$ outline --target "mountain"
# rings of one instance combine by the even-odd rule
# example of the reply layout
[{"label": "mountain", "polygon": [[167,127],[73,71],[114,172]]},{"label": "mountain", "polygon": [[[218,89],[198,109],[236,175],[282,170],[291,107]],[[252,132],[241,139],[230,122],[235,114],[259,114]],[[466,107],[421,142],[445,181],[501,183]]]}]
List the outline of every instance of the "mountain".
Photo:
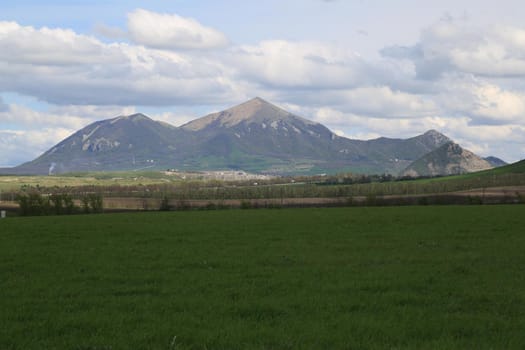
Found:
[{"label": "mountain", "polygon": [[406,139],[395,139],[383,137],[373,140],[363,141],[344,139],[341,140],[345,147],[339,152],[347,152],[350,154],[360,154],[360,159],[353,159],[352,163],[354,167],[359,166],[363,173],[388,173],[397,175],[413,162],[428,153],[451,141],[448,137],[434,130],[430,130],[419,136]]},{"label": "mountain", "polygon": [[211,114],[183,125],[182,129],[194,133],[201,142],[199,149],[194,155],[194,161],[201,164],[217,164],[224,163],[230,168],[235,168],[253,171],[258,171],[261,167],[267,170],[277,172],[297,168],[307,169],[326,163],[326,159],[333,161],[337,158],[341,158],[334,151],[334,140],[339,138],[323,125],[297,116],[267,102],[260,98],[256,98],[242,104],[218,113]]},{"label": "mountain", "polygon": [[363,173],[388,173],[397,175],[416,160],[450,142],[449,138],[433,129],[421,135],[406,139],[380,138],[372,140],[354,140],[338,136],[321,124],[303,118],[276,106],[260,98],[255,98],[235,107],[194,120],[180,127],[175,127],[165,123],[155,121],[142,114],[118,117],[93,123],[73,134],[34,160],[8,170],[3,173],[44,174],[83,171],[106,171],[152,169],[206,170],[241,169],[246,171],[282,174],[313,174],[349,171]]},{"label": "mountain", "polygon": [[493,156],[489,156],[489,157],[482,158],[485,160],[493,167],[499,167],[507,165],[508,163],[499,158]]},{"label": "mountain", "polygon": [[95,122],[78,131],[55,146],[34,160],[15,168],[19,173],[40,174],[47,174],[83,171],[100,171],[123,170],[154,167],[156,159],[172,158],[179,144],[187,142],[184,131],[164,123],[156,122],[141,113]]},{"label": "mountain", "polygon": [[402,172],[402,175],[411,176],[426,176],[449,175],[455,175],[490,169],[494,167],[488,161],[463,148],[454,142],[447,142],[447,143],[420,158],[414,162]]},{"label": "mountain", "polygon": [[411,139],[398,139],[382,138],[368,141],[352,140],[338,136],[321,124],[303,118],[286,111],[258,97],[242,104],[221,112],[211,114],[183,125],[183,129],[194,132],[203,142],[196,156],[199,164],[219,164],[225,161],[230,167],[253,171],[263,170],[281,173],[314,172],[331,172],[348,170],[369,173],[397,173],[416,159],[449,141],[447,137],[433,130]]}]

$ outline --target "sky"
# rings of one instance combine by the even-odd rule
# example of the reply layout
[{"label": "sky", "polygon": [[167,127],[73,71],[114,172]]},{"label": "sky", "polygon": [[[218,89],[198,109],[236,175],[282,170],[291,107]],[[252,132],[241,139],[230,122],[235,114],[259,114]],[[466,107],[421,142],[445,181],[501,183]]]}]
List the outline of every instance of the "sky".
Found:
[{"label": "sky", "polygon": [[356,139],[370,139],[382,136],[397,138],[413,137],[431,129],[440,131],[464,147],[482,156],[497,156],[510,163],[525,158],[525,2],[518,0],[425,0],[283,0],[247,1],[229,0],[112,1],[90,0],[10,1],[0,0],[0,166],[14,166],[33,159],[77,130],[95,121],[139,112],[177,126],[196,118],[236,105],[258,96],[295,114],[321,123],[340,135]]}]

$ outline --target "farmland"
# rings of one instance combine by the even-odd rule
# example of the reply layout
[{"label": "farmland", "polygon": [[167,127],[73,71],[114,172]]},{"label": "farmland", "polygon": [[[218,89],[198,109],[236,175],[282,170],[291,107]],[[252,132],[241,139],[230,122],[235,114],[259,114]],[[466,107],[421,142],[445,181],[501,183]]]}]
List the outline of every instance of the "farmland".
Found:
[{"label": "farmland", "polygon": [[365,349],[522,348],[525,343],[525,274],[525,233],[525,206],[521,205],[472,206],[369,207],[165,212],[6,218],[0,224],[0,349]]},{"label": "farmland", "polygon": [[[54,195],[70,197],[79,208],[86,197],[96,195],[103,198],[104,208],[108,210],[157,210],[163,207],[175,209],[240,207],[246,205],[253,207],[342,206],[357,205],[478,204],[525,203],[525,162],[519,162],[504,167],[466,175],[423,179],[397,179],[388,175],[365,176],[357,174],[342,174],[326,176],[294,177],[273,177],[235,172],[195,173],[161,172],[127,172],[70,174],[58,176],[0,176],[0,209],[11,211],[10,216],[16,213],[21,195],[38,195],[45,202]],[[43,212],[54,212],[44,208]]]}]

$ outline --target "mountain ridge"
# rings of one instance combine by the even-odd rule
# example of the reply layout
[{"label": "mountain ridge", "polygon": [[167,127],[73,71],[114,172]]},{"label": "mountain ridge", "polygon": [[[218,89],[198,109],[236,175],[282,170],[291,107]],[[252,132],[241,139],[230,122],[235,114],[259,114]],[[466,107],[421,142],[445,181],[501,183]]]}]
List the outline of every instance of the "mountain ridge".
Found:
[{"label": "mountain ridge", "polygon": [[476,155],[472,152],[463,148],[452,141],[450,141],[435,150],[430,152],[414,162],[402,172],[402,175],[415,177],[420,176],[454,175],[458,175],[466,173],[487,170],[493,168],[492,164],[486,160]]},{"label": "mountain ridge", "polygon": [[397,175],[415,161],[450,141],[448,137],[435,130],[429,130],[423,134],[406,139],[398,139],[382,137],[372,140],[355,140],[339,136],[323,125],[291,113],[260,98],[260,96],[230,108],[195,119],[179,127],[156,121],[140,113],[103,120],[92,123],[63,140],[34,160],[13,168],[13,172],[24,173],[54,173],[80,171],[133,170],[146,168],[159,169],[174,168],[182,170],[219,170],[230,169],[281,174],[309,174],[348,171],[364,173],[388,173]]}]

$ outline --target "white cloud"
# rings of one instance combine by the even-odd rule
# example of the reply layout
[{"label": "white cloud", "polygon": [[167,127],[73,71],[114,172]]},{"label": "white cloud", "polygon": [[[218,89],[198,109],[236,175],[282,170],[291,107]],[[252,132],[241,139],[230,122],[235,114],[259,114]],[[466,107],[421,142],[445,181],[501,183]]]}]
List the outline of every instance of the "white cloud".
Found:
[{"label": "white cloud", "polygon": [[409,47],[393,46],[382,50],[383,55],[390,57],[408,59],[413,61],[419,78],[432,80],[441,78],[442,74],[451,71],[469,73],[481,76],[492,77],[525,77],[525,29],[506,26],[492,26],[484,28],[477,28],[469,25],[467,20],[458,20],[448,17],[433,25],[423,31],[419,41],[416,45]]},{"label": "white cloud", "polygon": [[[193,20],[176,16],[136,10],[128,18],[129,34],[117,28],[99,25],[94,30],[108,38],[132,37],[135,43],[107,42],[66,29],[36,28],[12,22],[0,22],[0,92],[13,92],[53,104],[47,112],[38,112],[18,104],[0,101],[0,120],[7,123],[0,130],[4,136],[2,142],[23,147],[23,141],[34,136],[41,150],[59,141],[51,129],[75,131],[92,121],[135,112],[134,106],[157,106],[152,118],[179,125],[195,116],[181,107],[193,105],[217,111],[258,95],[297,114],[320,122],[353,138],[369,138],[381,135],[391,137],[410,137],[434,128],[472,148],[509,159],[522,159],[525,122],[525,85],[522,78],[525,74],[525,30],[511,27],[472,28],[467,22],[446,19],[423,31],[419,42],[409,47],[390,47],[383,51],[384,57],[374,61],[361,56],[347,46],[309,41],[267,40],[251,45],[229,46],[224,35]],[[52,137],[45,139],[38,133],[47,129]],[[177,111],[173,112],[166,106],[177,106]],[[0,154],[0,159],[8,159],[6,154]]]},{"label": "white cloud", "polygon": [[477,88],[473,91],[479,102],[473,113],[490,120],[499,122],[506,121],[522,120],[525,115],[525,94],[516,92],[506,91],[497,86],[491,85],[486,85]]},{"label": "white cloud", "polygon": [[186,123],[199,117],[194,115],[169,112],[163,112],[165,113],[153,114],[149,115],[150,118],[154,120],[164,122],[174,126],[180,126]]},{"label": "white cloud", "polygon": [[254,46],[240,46],[233,49],[230,54],[230,59],[238,74],[241,78],[252,80],[271,87],[284,88],[312,88],[317,89],[334,88],[354,86],[360,82],[370,80],[367,74],[368,68],[366,63],[354,52],[346,48],[314,42],[293,42],[281,40],[270,40],[261,42]]},{"label": "white cloud", "polygon": [[437,99],[444,108],[457,114],[469,116],[472,124],[484,124],[505,125],[511,123],[523,123],[525,114],[525,93],[520,91],[515,91],[504,89],[501,87],[483,80],[473,78],[467,79],[461,77],[446,79],[443,83],[444,86],[440,95]]},{"label": "white cloud", "polygon": [[17,129],[0,127],[0,156],[2,166],[14,166],[33,159],[40,155],[51,147],[80,129],[95,121],[110,118],[121,115],[127,115],[135,112],[134,107],[96,106],[57,106],[46,112],[37,111],[27,107],[15,104],[10,104],[8,109],[0,114],[0,120],[7,125],[15,125]]},{"label": "white cloud", "polygon": [[181,17],[175,14],[164,14],[152,12],[142,9],[138,9],[128,14],[128,29],[132,40],[136,43],[154,48],[175,50],[182,49],[207,49],[224,47],[228,45],[228,40],[224,34],[212,28],[204,26],[194,19]]},{"label": "white cloud", "polygon": [[189,104],[216,101],[232,100],[236,93],[235,82],[224,72],[228,71],[220,61],[195,54],[182,54],[119,43],[105,44],[94,38],[76,34],[70,30],[24,27],[12,22],[0,22],[0,91],[16,92],[35,97],[54,104],[138,105],[171,105],[179,103]]},{"label": "white cloud", "polygon": [[124,116],[137,113],[135,106],[108,106],[86,105],[66,105],[64,106],[55,106],[51,108],[49,114],[58,116],[63,119],[72,117],[75,118],[81,118],[91,120],[96,120],[107,119],[119,116]]},{"label": "white cloud", "polygon": [[14,166],[19,165],[23,162],[31,160],[37,157],[47,150],[52,145],[71,134],[73,130],[57,127],[51,127],[38,130],[28,130],[24,131],[14,130],[0,130],[0,159],[2,159],[0,166]]},{"label": "white cloud", "polygon": [[330,92],[332,96],[337,96],[340,100],[339,104],[343,110],[351,111],[355,113],[363,114],[373,116],[380,116],[392,118],[421,117],[437,113],[438,108],[432,100],[426,99],[421,96],[400,91],[393,91],[389,86],[381,86],[379,87],[363,87],[350,90]]},{"label": "white cloud", "polygon": [[36,66],[41,68],[37,72],[44,73],[52,73],[58,69],[74,73],[70,66],[117,63],[122,61],[123,57],[117,45],[105,45],[94,38],[79,34],[67,29],[52,29],[45,27],[38,29],[28,26],[21,26],[14,22],[0,22],[0,63],[4,69],[12,65],[15,74],[19,73],[29,66]]},{"label": "white cloud", "polygon": [[6,112],[0,112],[0,120],[6,123],[17,124],[25,130],[39,130],[53,127],[74,130],[79,129],[94,121],[111,118],[121,115],[127,115],[135,113],[135,107],[97,106],[57,106],[46,112],[37,111],[22,105],[11,104]]},{"label": "white cloud", "polygon": [[493,27],[488,30],[484,31],[476,41],[467,47],[460,47],[459,45],[453,48],[450,54],[451,60],[459,70],[476,74],[488,76],[494,76],[523,77],[525,74],[525,30],[519,28],[503,27]]}]

